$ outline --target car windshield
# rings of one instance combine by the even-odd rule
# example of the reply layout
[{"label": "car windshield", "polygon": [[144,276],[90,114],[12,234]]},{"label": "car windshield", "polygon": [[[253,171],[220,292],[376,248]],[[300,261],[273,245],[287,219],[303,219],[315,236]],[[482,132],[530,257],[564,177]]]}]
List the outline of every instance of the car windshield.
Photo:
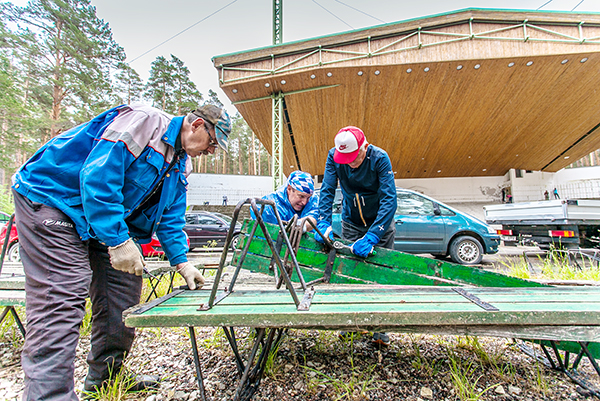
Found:
[{"label": "car windshield", "polygon": [[227,223],[231,223],[232,219],[230,216],[220,213],[216,212],[214,214],[220,218],[226,221]]}]

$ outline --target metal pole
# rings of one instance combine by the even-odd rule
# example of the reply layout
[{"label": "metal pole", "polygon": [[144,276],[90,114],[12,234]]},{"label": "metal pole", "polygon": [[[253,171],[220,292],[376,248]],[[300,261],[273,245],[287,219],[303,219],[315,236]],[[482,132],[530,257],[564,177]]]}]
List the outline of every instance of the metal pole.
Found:
[{"label": "metal pole", "polygon": [[283,183],[283,171],[282,167],[283,159],[283,127],[282,123],[283,107],[282,101],[283,93],[273,94],[272,101],[272,155],[273,161],[272,166],[273,188],[276,191]]},{"label": "metal pole", "polygon": [[283,42],[283,0],[273,0],[273,45],[280,44]]}]

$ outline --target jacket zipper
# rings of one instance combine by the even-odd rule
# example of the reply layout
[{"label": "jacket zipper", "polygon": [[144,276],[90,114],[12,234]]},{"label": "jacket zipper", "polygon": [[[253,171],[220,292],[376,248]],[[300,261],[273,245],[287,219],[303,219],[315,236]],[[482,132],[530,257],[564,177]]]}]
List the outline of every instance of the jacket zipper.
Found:
[{"label": "jacket zipper", "polygon": [[[356,202],[361,220],[362,220],[365,227],[367,226],[367,224],[365,220],[363,215],[361,206],[360,204],[361,198],[360,198],[358,193],[355,194],[356,198]],[[363,201],[363,207],[364,205],[364,199],[362,199]]]}]

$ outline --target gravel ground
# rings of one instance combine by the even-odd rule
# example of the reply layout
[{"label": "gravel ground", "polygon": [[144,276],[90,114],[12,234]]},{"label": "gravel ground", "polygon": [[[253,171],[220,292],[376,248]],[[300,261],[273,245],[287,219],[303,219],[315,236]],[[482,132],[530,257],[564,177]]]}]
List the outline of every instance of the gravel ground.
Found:
[{"label": "gravel ground", "polygon": [[[521,352],[512,340],[485,337],[475,338],[449,336],[415,335],[390,333],[391,345],[380,349],[372,345],[368,334],[359,334],[351,341],[342,340],[332,331],[290,330],[283,338],[277,351],[269,362],[263,379],[253,400],[406,400],[410,401],[447,400],[577,400],[596,399],[561,373],[552,370]],[[193,401],[200,400],[188,331],[180,328],[140,329],[126,367],[138,373],[161,375],[162,381],[159,391],[103,399],[110,400],[125,399],[154,401],[171,400]],[[198,328],[196,332],[207,395],[209,400],[232,400],[239,381],[235,361],[222,329]],[[23,389],[23,373],[18,360],[23,341],[14,325],[7,328],[5,324],[0,330],[0,400],[16,400],[21,398]],[[82,335],[75,363],[75,385],[79,396],[87,372],[86,357],[89,347],[89,335]],[[587,359],[580,364],[579,375],[600,390],[600,379]],[[237,334],[242,354],[247,354],[253,332],[242,330]]]},{"label": "gravel ground", "polygon": [[[291,330],[284,337],[275,356],[269,365],[254,400],[464,400],[579,400],[592,399],[587,392],[569,380],[565,375],[551,370],[520,352],[510,340],[482,337],[478,339],[450,336],[390,334],[392,344],[380,350],[371,344],[369,334],[359,335],[352,341],[340,340],[335,332]],[[157,374],[164,379],[158,392],[129,395],[127,399],[156,401],[165,400],[200,400],[187,329],[144,329],[139,331],[127,366],[138,373]],[[234,358],[221,329],[204,328],[196,330],[208,398],[212,400],[232,400],[238,381]],[[17,334],[8,334],[0,345],[0,400],[14,400],[22,398],[23,376],[19,361],[20,341]],[[76,390],[81,391],[86,372],[85,358],[89,345],[89,337],[81,337],[75,364]],[[580,369],[580,374],[599,389],[600,383],[588,361]],[[242,352],[248,352],[248,331],[240,331]]]}]

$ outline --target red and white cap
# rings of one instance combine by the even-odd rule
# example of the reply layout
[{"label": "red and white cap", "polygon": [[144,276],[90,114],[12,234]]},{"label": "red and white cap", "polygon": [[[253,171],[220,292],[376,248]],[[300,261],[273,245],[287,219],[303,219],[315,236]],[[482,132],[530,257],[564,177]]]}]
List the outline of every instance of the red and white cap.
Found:
[{"label": "red and white cap", "polygon": [[359,128],[352,126],[348,126],[341,129],[337,134],[335,138],[335,144],[334,161],[339,164],[348,164],[353,162],[357,158],[360,148],[365,141],[365,137],[363,131]]}]

